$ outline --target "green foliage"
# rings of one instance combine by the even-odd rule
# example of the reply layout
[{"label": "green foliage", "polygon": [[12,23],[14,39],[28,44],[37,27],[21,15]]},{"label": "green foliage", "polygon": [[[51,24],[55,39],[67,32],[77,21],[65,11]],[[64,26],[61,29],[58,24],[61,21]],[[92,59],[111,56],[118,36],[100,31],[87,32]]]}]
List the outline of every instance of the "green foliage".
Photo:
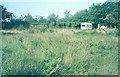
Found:
[{"label": "green foliage", "polygon": [[119,35],[118,29],[113,29],[115,30],[110,29],[110,31],[107,31],[106,35],[117,36]]},{"label": "green foliage", "polygon": [[64,20],[67,21],[69,21],[72,16],[70,13],[70,11],[66,10],[64,13],[65,17],[64,15]]},{"label": "green foliage", "polygon": [[35,29],[31,29],[30,28],[29,33],[35,33]]},{"label": "green foliage", "polygon": [[[41,32],[37,33],[38,32],[33,33],[35,34],[27,33],[12,35],[2,35],[2,49],[3,53],[2,68],[2,74],[5,75],[113,75],[118,74],[118,56],[117,58],[118,52],[118,38],[113,35],[114,34],[106,35],[108,34],[97,33],[96,31],[88,30],[65,29],[61,29],[57,29],[57,32],[52,32],[48,30],[50,32],[44,32],[46,33]],[[109,33],[113,32],[114,33],[118,31],[114,30],[110,30]],[[34,29],[39,27],[41,26],[34,26]],[[54,29],[49,29],[52,30]],[[76,33],[71,33],[74,32]]]},{"label": "green foliage", "polygon": [[79,35],[89,35],[87,36],[92,35],[100,35],[100,33],[99,33],[95,30],[80,30],[82,31],[74,32],[74,34]]},{"label": "green foliage", "polygon": [[88,12],[86,8],[85,10],[80,11],[76,13],[75,14],[73,20],[77,21],[78,22],[87,22],[88,21],[87,14],[88,16]]},{"label": "green foliage", "polygon": [[36,16],[35,20],[40,24],[42,23],[46,23],[46,19],[45,19],[41,16]]},{"label": "green foliage", "polygon": [[39,29],[41,33],[42,32],[47,32],[47,28],[43,28],[45,27]]},{"label": "green foliage", "polygon": [[9,23],[2,23],[2,29],[13,29],[23,27],[24,30],[26,27],[26,29],[29,28],[29,23],[26,22],[19,19],[14,19]]},{"label": "green foliage", "polygon": [[52,33],[55,31],[52,29],[50,29],[49,32]]},{"label": "green foliage", "polygon": [[20,30],[25,30],[25,27],[22,25],[19,26],[15,29]]},{"label": "green foliage", "polygon": [[28,14],[25,19],[24,21],[30,24],[34,24],[38,22],[31,16],[33,15]]},{"label": "green foliage", "polygon": [[[97,28],[97,26],[98,24],[107,26],[108,28],[112,27],[110,28],[118,28],[119,26],[118,27],[119,23],[119,2],[104,2],[106,3],[101,4],[103,3],[96,3],[96,4],[94,3],[90,6],[88,10],[86,9],[84,9],[75,13],[73,16],[69,13],[71,12],[67,10],[64,12],[65,17],[64,15],[64,18],[59,19],[59,16],[54,14],[55,13],[51,13],[50,16],[49,14],[47,18],[43,18],[42,16],[36,16],[36,18],[33,18],[32,15],[28,14],[29,15],[25,16],[25,20],[24,21],[18,20],[20,19],[13,19],[13,22],[9,24],[8,23],[4,24],[7,26],[3,26],[3,29],[10,29],[14,27],[15,28],[19,26],[19,25],[23,25],[23,26],[28,28],[29,27],[25,24],[44,24],[48,26],[48,27],[61,28],[67,28],[65,27],[74,28],[80,28],[80,23],[85,22],[89,22],[93,24],[93,28]],[[5,8],[3,12],[6,10]],[[12,17],[14,18],[14,16]]]},{"label": "green foliage", "polygon": [[48,32],[48,31],[47,27],[45,27],[42,25],[37,25],[33,26],[33,27],[29,29],[29,33],[35,33],[44,32]]},{"label": "green foliage", "polygon": [[[103,25],[103,24],[107,26],[108,28],[111,24],[113,29],[114,28],[115,28],[117,24],[118,20],[117,21],[118,17],[118,7],[117,2],[106,2],[102,4],[101,3],[95,4],[93,3],[89,8],[89,10],[85,10],[87,9],[78,12],[74,14],[73,19],[74,21],[79,22],[91,22],[94,26],[94,28],[97,28],[97,24],[99,24]],[[111,13],[111,18],[106,17]],[[108,20],[104,20],[107,18],[108,18]]]},{"label": "green foliage", "polygon": [[47,17],[49,23],[50,22],[56,22],[58,20],[58,16],[57,16],[53,13],[51,14]]},{"label": "green foliage", "polygon": [[117,20],[114,18],[112,14],[108,14],[104,20],[105,20],[106,24],[109,28],[111,27],[115,28],[117,24]]},{"label": "green foliage", "polygon": [[[118,4],[119,3],[111,2],[106,2],[102,4],[101,3],[95,4],[93,3],[89,8],[89,10],[85,9],[75,13],[73,16],[69,13],[71,12],[66,10],[65,13],[64,11],[65,17],[61,19],[57,18],[59,17],[53,13],[50,14],[47,18],[48,19],[45,19],[41,16],[37,16],[35,19],[32,17],[33,16],[28,14],[25,19],[24,22],[31,24],[48,24],[49,27],[52,27],[57,28],[55,27],[62,28],[69,27],[69,28],[73,27],[72,28],[77,26],[78,27],[75,23],[74,25],[73,22],[78,23],[87,22],[91,22],[93,24],[93,28],[97,28],[97,26],[98,24],[105,25],[109,28],[111,26],[113,28],[118,28],[118,25],[117,24],[119,20],[117,19],[119,19],[118,16],[119,9],[117,8],[119,7]],[[7,24],[5,24],[9,26],[3,26],[3,29],[7,27],[8,27],[8,29],[12,27],[13,29],[13,27],[17,28],[16,27],[12,25],[16,23],[17,26],[23,23],[23,20],[22,23],[19,19],[19,23],[18,25],[17,22],[18,20],[14,20],[13,23]],[[64,21],[64,25],[63,23]],[[60,24],[57,24],[58,23]]]}]

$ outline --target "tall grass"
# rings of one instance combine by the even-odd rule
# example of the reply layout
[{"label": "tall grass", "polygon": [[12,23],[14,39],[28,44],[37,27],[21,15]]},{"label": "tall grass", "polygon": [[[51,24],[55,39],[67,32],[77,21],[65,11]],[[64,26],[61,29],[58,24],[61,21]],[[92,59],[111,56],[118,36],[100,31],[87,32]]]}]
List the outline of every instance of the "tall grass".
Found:
[{"label": "tall grass", "polygon": [[2,48],[3,54],[2,64],[3,68],[2,73],[4,75],[54,75],[103,75],[117,75],[118,73],[118,65],[117,67],[118,61],[118,41],[117,37],[112,35],[94,34],[88,34],[85,32],[81,33],[80,31],[75,32],[75,30],[62,30],[62,29],[55,32],[45,32],[25,33],[21,34],[11,35],[2,35]]}]

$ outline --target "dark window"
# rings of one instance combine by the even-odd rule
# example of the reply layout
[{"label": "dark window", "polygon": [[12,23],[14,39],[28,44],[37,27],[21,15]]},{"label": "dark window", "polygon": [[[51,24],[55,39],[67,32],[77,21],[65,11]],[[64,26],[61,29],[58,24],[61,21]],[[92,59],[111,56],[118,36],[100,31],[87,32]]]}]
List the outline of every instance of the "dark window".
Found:
[{"label": "dark window", "polygon": [[82,27],[85,27],[85,25],[82,25]]},{"label": "dark window", "polygon": [[6,14],[6,18],[9,18],[11,16],[7,15]]}]

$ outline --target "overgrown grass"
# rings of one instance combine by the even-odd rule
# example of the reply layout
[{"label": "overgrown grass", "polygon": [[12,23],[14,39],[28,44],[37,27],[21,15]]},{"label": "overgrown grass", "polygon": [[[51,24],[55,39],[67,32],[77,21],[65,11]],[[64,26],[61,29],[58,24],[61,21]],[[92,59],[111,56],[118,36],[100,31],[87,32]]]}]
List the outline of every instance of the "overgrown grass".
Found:
[{"label": "overgrown grass", "polygon": [[26,33],[19,34],[13,35],[2,35],[2,48],[3,54],[2,64],[3,68],[2,73],[4,75],[50,75],[98,75],[117,75],[118,73],[118,38],[115,36],[111,34],[102,34],[90,31],[89,33],[88,33],[84,31],[80,32],[80,30],[76,31],[77,30],[61,29],[57,30],[53,29],[47,29],[47,31],[40,32]]}]

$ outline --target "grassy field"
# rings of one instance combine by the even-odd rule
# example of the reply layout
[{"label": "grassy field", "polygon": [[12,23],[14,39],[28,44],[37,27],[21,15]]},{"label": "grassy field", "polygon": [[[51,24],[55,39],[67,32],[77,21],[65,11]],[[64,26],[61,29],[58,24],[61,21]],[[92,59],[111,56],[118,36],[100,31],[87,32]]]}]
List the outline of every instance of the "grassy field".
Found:
[{"label": "grassy field", "polygon": [[21,33],[11,34],[3,33],[2,38],[2,52],[3,50],[2,59],[2,74],[5,75],[117,75],[118,73],[118,42],[117,31],[115,30],[111,30],[105,34],[101,33],[96,32],[98,31],[92,30],[87,30],[65,29],[40,29],[36,30],[35,28],[27,31],[25,31]]}]

